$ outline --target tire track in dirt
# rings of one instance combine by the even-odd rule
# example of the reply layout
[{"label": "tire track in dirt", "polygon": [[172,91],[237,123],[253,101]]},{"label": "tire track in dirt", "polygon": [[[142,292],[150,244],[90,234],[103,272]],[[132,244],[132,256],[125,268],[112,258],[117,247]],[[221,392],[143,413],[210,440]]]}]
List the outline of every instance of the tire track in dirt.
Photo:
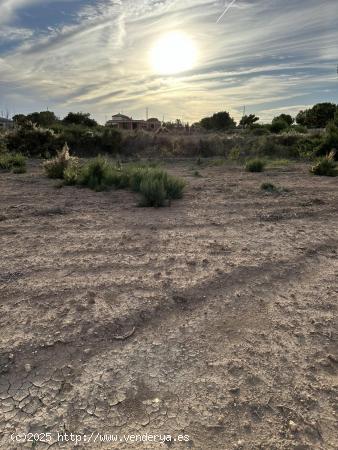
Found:
[{"label": "tire track in dirt", "polygon": [[[311,277],[311,271],[319,268],[319,258],[329,254],[336,245],[336,241],[329,240],[306,250],[304,254],[290,261],[283,260],[270,262],[269,261],[257,266],[240,266],[229,273],[219,274],[210,280],[204,281],[185,290],[173,290],[168,287],[168,293],[162,297],[151,307],[133,311],[131,314],[120,317],[111,323],[105,323],[97,326],[87,322],[83,324],[81,333],[72,337],[65,342],[56,342],[52,345],[44,346],[21,345],[13,351],[15,360],[19,360],[21,354],[32,353],[37,355],[33,357],[34,365],[42,364],[44,360],[50,359],[50,355],[59,348],[67,348],[67,353],[73,361],[85,358],[79,348],[88,346],[97,347],[98,351],[104,350],[105,344],[110,347],[121,336],[127,336],[135,328],[136,333],[144,331],[149,325],[159,327],[171,317],[176,316],[180,317],[194,310],[202,305],[215,301],[225,295],[229,297],[234,296],[236,292],[250,285],[252,289],[269,290],[277,284],[289,283],[300,278]],[[16,366],[15,371],[20,370],[20,366]],[[74,348],[70,349],[73,344]]]}]

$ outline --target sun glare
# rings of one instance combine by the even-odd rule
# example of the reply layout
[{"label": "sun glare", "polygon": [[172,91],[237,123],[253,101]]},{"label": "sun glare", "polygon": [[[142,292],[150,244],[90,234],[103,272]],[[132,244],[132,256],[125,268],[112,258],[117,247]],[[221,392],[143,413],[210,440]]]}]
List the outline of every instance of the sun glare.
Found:
[{"label": "sun glare", "polygon": [[153,70],[157,73],[162,74],[174,74],[186,71],[192,69],[195,65],[197,54],[196,48],[192,40],[187,34],[179,32],[172,32],[161,37],[155,44],[150,53],[150,59]]}]

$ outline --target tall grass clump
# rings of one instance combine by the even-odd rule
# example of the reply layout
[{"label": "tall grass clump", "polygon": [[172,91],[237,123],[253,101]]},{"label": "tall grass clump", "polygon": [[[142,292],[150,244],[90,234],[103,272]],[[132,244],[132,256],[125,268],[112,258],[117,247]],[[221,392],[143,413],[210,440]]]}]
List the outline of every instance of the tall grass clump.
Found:
[{"label": "tall grass clump", "polygon": [[140,202],[140,206],[149,207],[161,207],[165,205],[166,197],[166,193],[164,184],[163,179],[150,176],[145,176],[141,182],[140,187],[140,192],[142,197]]},{"label": "tall grass clump", "polygon": [[13,173],[25,173],[26,171],[26,160],[25,156],[19,153],[15,154],[7,153],[2,153],[0,156],[0,169],[9,171],[13,171]]},{"label": "tall grass clump", "polygon": [[47,161],[43,165],[44,169],[48,177],[54,179],[63,179],[65,170],[71,165],[76,163],[77,159],[70,156],[69,148],[66,142],[61,151],[57,152],[57,156]]},{"label": "tall grass clump", "polygon": [[329,154],[324,157],[319,158],[316,163],[317,164],[313,165],[310,169],[310,173],[314,175],[321,176],[328,176],[333,177],[338,175],[338,172],[335,160],[335,151],[331,151]]},{"label": "tall grass clump", "polygon": [[263,172],[266,164],[264,163],[266,162],[260,159],[253,159],[248,161],[247,161],[245,166],[245,170],[249,172]]}]

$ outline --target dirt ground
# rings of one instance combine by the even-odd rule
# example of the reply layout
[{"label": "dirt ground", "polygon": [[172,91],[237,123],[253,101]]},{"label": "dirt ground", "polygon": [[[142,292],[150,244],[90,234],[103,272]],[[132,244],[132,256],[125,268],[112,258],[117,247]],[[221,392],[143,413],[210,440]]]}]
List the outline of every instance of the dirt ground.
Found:
[{"label": "dirt ground", "polygon": [[[27,175],[0,173],[0,449],[37,448],[219,450],[242,449],[318,449],[338,449],[338,322],[337,299],[338,179],[309,176],[306,165],[292,165],[272,169],[260,174],[245,173],[241,168],[227,166],[198,168],[202,177],[193,177],[192,162],[167,163],[168,171],[184,177],[188,182],[185,197],[165,209],[138,208],[136,194],[124,191],[98,193],[72,187],[56,188],[54,181],[45,178],[37,164],[30,166]],[[264,193],[259,187],[265,180],[288,190],[275,194]],[[147,435],[159,435],[156,442],[124,442],[124,438],[139,439]],[[82,436],[81,443],[56,441],[72,432]],[[118,435],[121,443],[101,442],[104,435]],[[172,442],[162,443],[163,435],[172,435]]]}]

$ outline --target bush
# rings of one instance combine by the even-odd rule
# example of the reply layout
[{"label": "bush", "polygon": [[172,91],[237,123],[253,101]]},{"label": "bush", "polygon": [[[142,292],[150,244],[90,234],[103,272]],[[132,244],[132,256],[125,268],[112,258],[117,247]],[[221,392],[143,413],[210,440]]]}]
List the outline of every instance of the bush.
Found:
[{"label": "bush", "polygon": [[326,156],[321,158],[317,161],[315,165],[310,168],[310,172],[314,175],[321,176],[328,176],[333,177],[338,175],[336,164],[334,160],[335,152],[331,151],[329,155]]},{"label": "bush", "polygon": [[100,156],[89,162],[82,168],[78,177],[78,184],[89,187],[91,189],[97,191],[101,191],[106,189],[111,186],[113,186],[116,181],[114,175],[114,171],[112,167],[106,159]]},{"label": "bush", "polygon": [[251,172],[262,172],[264,171],[265,163],[263,160],[259,159],[248,160],[245,166],[246,171]]},{"label": "bush", "polygon": [[6,142],[8,150],[13,152],[16,151],[32,157],[37,156],[55,155],[59,147],[60,149],[60,143],[53,131],[30,127],[32,128],[21,128],[8,134],[6,138]]},{"label": "bush", "polygon": [[15,173],[22,173],[26,172],[26,158],[21,154],[16,154],[4,153],[0,155],[0,169],[11,171],[11,170]]},{"label": "bush", "polygon": [[[338,149],[338,127],[334,122],[330,122],[327,127],[321,143],[318,148],[316,154],[318,156],[324,156],[329,153],[332,149]],[[338,155],[334,155],[337,157]]]},{"label": "bush", "polygon": [[171,176],[167,176],[164,184],[166,192],[166,195],[168,199],[179,199],[183,197],[183,192],[186,185],[186,183],[182,180],[176,177]]},{"label": "bush", "polygon": [[278,118],[273,120],[271,125],[270,127],[270,131],[277,134],[288,129],[289,126],[287,122],[284,120]]},{"label": "bush", "polygon": [[267,192],[276,192],[278,191],[277,187],[274,184],[267,182],[261,184],[261,190],[263,190]]},{"label": "bush", "polygon": [[155,207],[159,207],[164,206],[166,198],[166,193],[164,185],[163,179],[152,176],[148,174],[146,177],[144,177],[140,185],[140,192],[142,196],[142,199],[139,206]]},{"label": "bush", "polygon": [[61,151],[57,155],[56,157],[50,160],[46,161],[43,165],[44,168],[48,177],[54,179],[63,179],[65,170],[69,167],[70,164],[75,164],[76,158],[71,157],[69,153],[69,148],[67,144],[65,144]]},{"label": "bush", "polygon": [[81,168],[77,161],[73,161],[65,168],[63,174],[63,178],[64,180],[66,185],[68,185],[72,186],[77,184],[80,173]]}]

